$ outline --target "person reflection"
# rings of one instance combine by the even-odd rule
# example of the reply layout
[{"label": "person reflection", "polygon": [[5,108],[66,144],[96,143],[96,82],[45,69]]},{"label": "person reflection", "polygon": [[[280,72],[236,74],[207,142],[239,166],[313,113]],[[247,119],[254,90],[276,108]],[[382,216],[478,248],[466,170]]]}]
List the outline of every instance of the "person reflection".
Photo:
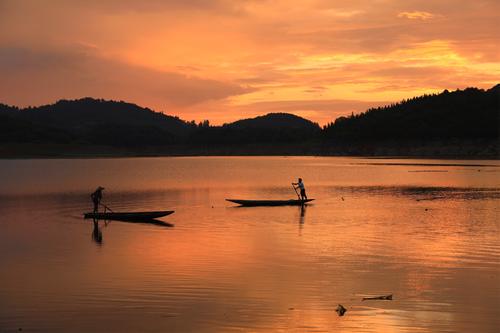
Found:
[{"label": "person reflection", "polygon": [[300,206],[300,210],[299,225],[301,229],[305,221],[306,205],[302,205]]},{"label": "person reflection", "polygon": [[102,232],[99,227],[99,224],[97,219],[94,219],[93,221],[93,225],[92,238],[98,245],[102,245]]}]

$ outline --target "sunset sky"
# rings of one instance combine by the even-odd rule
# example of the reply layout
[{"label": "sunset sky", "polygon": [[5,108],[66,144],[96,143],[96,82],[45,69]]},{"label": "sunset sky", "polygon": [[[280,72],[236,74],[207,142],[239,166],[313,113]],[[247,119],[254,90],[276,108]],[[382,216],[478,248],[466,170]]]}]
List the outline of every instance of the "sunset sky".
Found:
[{"label": "sunset sky", "polygon": [[362,0],[339,1],[333,0],[244,0],[240,1],[220,0],[105,0],[0,0],[0,102],[20,106],[47,104],[63,98],[70,99],[87,96],[128,101],[189,120],[209,119],[213,125],[271,112],[290,112],[324,124],[339,116],[417,95],[473,86],[488,88],[500,82],[500,0],[427,0]]}]

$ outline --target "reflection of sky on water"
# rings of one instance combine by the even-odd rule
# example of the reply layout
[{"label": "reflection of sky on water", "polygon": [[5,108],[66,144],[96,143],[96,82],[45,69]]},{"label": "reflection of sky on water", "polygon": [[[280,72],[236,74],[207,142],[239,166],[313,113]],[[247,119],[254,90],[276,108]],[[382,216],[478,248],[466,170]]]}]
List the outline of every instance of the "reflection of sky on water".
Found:
[{"label": "reflection of sky on water", "polygon": [[[304,178],[305,185],[310,189],[319,186],[391,186],[500,188],[500,183],[497,171],[500,165],[497,161],[474,161],[475,166],[463,166],[470,162],[458,161],[432,161],[438,166],[429,166],[429,160],[393,160],[389,160],[391,165],[374,165],[373,159],[338,158],[330,157],[204,157],[202,161],[194,156],[173,158],[70,159],[62,160],[2,160],[0,164],[0,172],[3,176],[0,194],[50,193],[71,192],[86,193],[99,185],[106,186],[106,193],[121,192],[138,192],[175,189],[209,190],[216,188],[226,188],[229,193],[240,194],[241,187],[257,189],[265,187],[287,187],[299,177]],[[446,172],[413,172],[411,171],[442,170],[446,162]],[[293,190],[289,195],[294,195]]]},{"label": "reflection of sky on water", "polygon": [[[375,174],[390,174],[387,170],[362,171],[355,184],[341,185],[329,181],[351,168],[343,159],[325,159],[323,172],[330,170],[334,174],[304,176],[309,195],[317,199],[302,212],[300,207],[271,207],[237,208],[223,200],[230,196],[245,198],[292,198],[295,194],[289,184],[292,170],[301,170],[311,159],[286,159],[272,158],[264,170],[265,158],[250,158],[250,165],[259,165],[262,177],[239,180],[238,175],[248,175],[255,171],[242,170],[241,157],[231,171],[225,169],[231,162],[208,158],[208,167],[217,170],[197,172],[204,162],[203,157],[188,171],[181,171],[178,165],[171,168],[187,174],[192,171],[194,180],[184,177],[184,183],[174,179],[164,188],[146,185],[152,180],[151,170],[163,170],[165,160],[159,159],[147,162],[147,175],[145,185],[139,179],[117,178],[112,181],[123,186],[107,186],[104,201],[116,210],[144,210],[175,209],[176,213],[164,219],[176,226],[171,228],[117,222],[99,223],[103,243],[98,247],[92,239],[94,223],[81,219],[81,213],[92,208],[88,196],[82,189],[88,174],[61,192],[53,190],[66,184],[58,183],[41,195],[3,195],[0,204],[3,228],[0,237],[0,261],[5,268],[0,276],[0,328],[59,332],[206,331],[343,331],[347,332],[478,331],[494,331],[498,325],[499,283],[499,181],[476,179],[467,187],[460,173],[447,172],[442,181],[422,180],[426,186],[415,186],[419,176],[402,170],[395,171],[407,181],[397,184],[402,179],[370,178]],[[363,295],[394,294],[394,301],[361,301]],[[200,175],[213,172],[230,184],[212,184],[212,180],[202,181]],[[126,175],[113,160],[98,160],[96,164],[112,162],[114,175]],[[339,302],[349,310],[344,317],[338,317],[334,310]],[[31,187],[18,178],[19,190]]]}]

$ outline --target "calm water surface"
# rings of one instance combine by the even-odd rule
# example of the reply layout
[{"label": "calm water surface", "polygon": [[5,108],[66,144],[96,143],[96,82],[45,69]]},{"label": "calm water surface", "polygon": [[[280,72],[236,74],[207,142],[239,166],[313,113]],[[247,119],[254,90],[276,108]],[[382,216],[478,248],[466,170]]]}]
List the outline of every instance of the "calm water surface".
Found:
[{"label": "calm water surface", "polygon": [[[198,157],[193,158],[82,159],[66,160],[0,160],[0,167],[0,332],[15,332],[20,328],[25,332],[496,332],[500,324],[500,161],[401,160],[297,157]],[[89,194],[98,185],[106,186],[104,202],[114,210],[176,210],[163,220],[176,225],[169,228],[152,225],[117,222],[100,222],[97,231],[92,222],[82,219],[82,213],[91,209]],[[258,199],[263,198],[289,199],[296,195],[289,184],[299,176],[303,177],[309,196],[317,200],[303,209],[296,207],[236,208],[224,198]],[[393,301],[362,301],[363,296],[394,294]],[[334,310],[339,303],[347,308],[347,314],[340,318]]]}]

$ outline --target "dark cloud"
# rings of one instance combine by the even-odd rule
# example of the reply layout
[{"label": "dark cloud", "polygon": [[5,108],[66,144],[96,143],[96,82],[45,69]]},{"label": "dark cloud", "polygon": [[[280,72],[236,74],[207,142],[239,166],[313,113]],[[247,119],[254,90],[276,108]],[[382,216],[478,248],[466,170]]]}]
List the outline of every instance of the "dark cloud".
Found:
[{"label": "dark cloud", "polygon": [[92,96],[128,100],[148,104],[185,107],[210,100],[216,100],[252,91],[251,89],[230,83],[179,74],[172,72],[164,72],[153,70],[118,62],[95,55],[91,50],[86,49],[78,50],[61,50],[43,51],[18,48],[0,48],[0,70],[3,75],[0,84],[0,101],[18,104],[20,100],[25,104],[36,104],[48,102],[61,98],[88,96]]},{"label": "dark cloud", "polygon": [[[95,11],[108,12],[155,12],[159,11],[198,10],[223,11],[221,12],[234,11],[241,7],[247,0],[239,3],[228,0],[164,0],[103,0],[50,0],[50,6],[66,9],[70,8],[74,9]],[[18,6],[25,6],[36,7],[42,2],[38,0],[23,0],[21,5],[18,0],[2,0],[0,3],[0,9],[2,5],[11,7]],[[47,3],[42,4],[47,6]]]}]

